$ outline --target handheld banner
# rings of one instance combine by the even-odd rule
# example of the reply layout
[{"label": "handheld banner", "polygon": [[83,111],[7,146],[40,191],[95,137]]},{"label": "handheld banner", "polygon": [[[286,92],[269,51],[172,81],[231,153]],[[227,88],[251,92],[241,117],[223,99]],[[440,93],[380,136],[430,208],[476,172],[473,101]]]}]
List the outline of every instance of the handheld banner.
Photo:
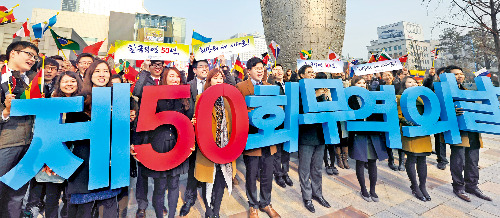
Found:
[{"label": "handheld banner", "polygon": [[212,42],[199,45],[194,45],[193,49],[195,57],[195,59],[199,60],[208,59],[212,59],[217,57],[221,55],[226,55],[242,53],[249,52],[255,50],[254,40],[253,36],[243,37],[234,39],[230,39],[221,41]]},{"label": "handheld banner", "polygon": [[343,72],[344,62],[340,61],[324,60],[297,60],[297,69],[299,69],[304,65],[308,65],[312,66],[313,70],[316,72],[337,73],[341,73]]},{"label": "handheld banner", "polygon": [[[203,155],[215,163],[224,164],[234,161],[239,157],[245,148],[247,142],[249,125],[248,124],[247,108],[243,97],[237,88],[228,84],[220,84],[218,85],[212,86],[203,92],[196,105],[196,133],[198,146]],[[214,141],[212,129],[213,110],[215,101],[221,96],[226,98],[229,103],[231,110],[229,112],[231,115],[231,128],[232,130],[228,144],[223,148],[219,148]]]},{"label": "handheld banner", "polygon": [[388,71],[397,70],[404,68],[399,60],[400,59],[392,59],[394,60],[390,60],[378,62],[356,65],[352,66],[355,75],[359,76],[364,75],[371,74]]},{"label": "handheld banner", "polygon": [[177,142],[173,149],[165,153],[159,153],[152,149],[151,144],[135,145],[136,157],[144,166],[152,170],[159,171],[165,171],[175,168],[187,159],[191,153],[191,149],[194,145],[195,141],[194,129],[192,124],[188,117],[176,111],[164,111],[156,113],[158,100],[167,99],[190,98],[190,85],[179,85],[173,86],[163,85],[161,86],[144,86],[143,91],[136,132],[151,131],[162,125],[169,124],[174,125],[177,130]]},{"label": "handheld banner", "polygon": [[115,43],[115,59],[144,60],[159,60],[182,61],[189,61],[189,46],[182,44],[174,44],[151,42],[127,41],[117,40]]}]

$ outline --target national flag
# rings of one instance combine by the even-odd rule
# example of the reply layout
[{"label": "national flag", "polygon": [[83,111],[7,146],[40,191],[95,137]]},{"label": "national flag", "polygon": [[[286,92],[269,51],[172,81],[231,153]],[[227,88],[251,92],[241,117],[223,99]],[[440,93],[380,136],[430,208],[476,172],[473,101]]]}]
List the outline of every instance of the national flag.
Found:
[{"label": "national flag", "polygon": [[15,22],[16,18],[15,19],[14,14],[9,14],[11,15],[8,15],[0,19],[0,25],[7,24],[7,23],[11,23]]},{"label": "national flag", "polygon": [[238,56],[236,61],[234,65],[234,70],[238,71],[239,73],[239,77],[242,81],[244,77],[244,67],[240,60],[239,56]]},{"label": "national flag", "polygon": [[265,66],[266,65],[267,65],[269,61],[269,57],[270,57],[268,53],[266,52],[262,54],[262,60]]},{"label": "national flag", "polygon": [[439,56],[440,49],[436,48],[435,49],[431,51],[432,57],[433,55],[435,60],[438,59],[438,54]]},{"label": "national flag", "polygon": [[408,54],[405,55],[399,58],[399,60],[402,64],[403,63],[407,62],[408,58]]},{"label": "national flag", "polygon": [[423,80],[425,73],[425,69],[424,71],[414,70],[410,70],[410,76],[411,76],[417,80]]},{"label": "national flag", "polygon": [[338,55],[331,49],[329,47],[329,51],[328,56],[329,60],[338,60],[340,59]]},{"label": "national flag", "polygon": [[[35,36],[35,38],[42,38],[45,32],[57,22],[57,15],[54,15],[54,16],[50,18],[48,22],[39,23],[32,26],[33,31]],[[78,49],[73,49],[76,50],[80,50]],[[72,48],[71,50],[73,50]]]},{"label": "national flag", "polygon": [[359,62],[358,60],[354,59],[352,61],[348,62],[348,69],[350,69],[350,73],[349,77],[353,77],[354,75],[354,69],[351,67],[358,64]]},{"label": "national flag", "polygon": [[491,73],[487,70],[485,69],[487,68],[483,68],[478,71],[474,73],[476,77],[482,76],[491,77]]},{"label": "national flag", "polygon": [[130,66],[129,65],[126,71],[128,73],[126,73],[122,76],[128,80],[135,82],[137,78],[138,73],[139,73],[134,67]]},{"label": "national flag", "polygon": [[114,69],[117,74],[123,71],[126,75],[127,74],[129,69],[130,63],[128,61],[124,61],[120,60],[120,64],[119,65],[114,68],[116,69]]},{"label": "national flag", "polygon": [[102,46],[102,45],[104,41],[105,40],[98,42],[94,44],[88,46],[83,49],[82,53],[89,53],[93,54],[97,56],[101,46]]},{"label": "national flag", "polygon": [[19,98],[22,99],[29,99],[42,98],[44,97],[43,92],[43,85],[44,83],[43,72],[41,71],[45,70],[42,68],[34,77],[29,85],[20,96]]},{"label": "national flag", "polygon": [[[114,59],[115,47],[112,45],[111,45],[107,53],[107,55],[104,59],[106,62],[110,57]],[[137,64],[136,62],[136,66],[139,66],[141,65],[137,65]]]},{"label": "national flag", "polygon": [[68,39],[61,37],[55,33],[51,28],[50,31],[54,39],[58,49],[78,50],[80,50],[80,46],[79,45],[76,41],[69,39]]},{"label": "national flag", "polygon": [[378,56],[377,54],[372,54],[369,59],[368,63],[377,62]]},{"label": "national flag", "polygon": [[273,40],[269,46],[269,47],[271,50],[273,54],[273,55],[275,58],[276,59],[278,58],[280,50],[280,46]]},{"label": "national flag", "polygon": [[19,36],[20,37],[29,37],[30,33],[30,32],[27,26],[27,22],[25,22],[21,27],[13,36],[13,38],[15,38]]},{"label": "national flag", "polygon": [[208,38],[198,33],[193,30],[192,41],[192,45],[204,44],[205,43],[211,42],[212,38]]},{"label": "national flag", "polygon": [[376,61],[384,61],[393,59],[385,52],[385,51],[381,51],[383,52],[378,56],[378,60]]},{"label": "national flag", "polygon": [[303,60],[310,60],[312,56],[312,50],[306,51],[307,50],[302,50],[300,53],[300,58]]}]

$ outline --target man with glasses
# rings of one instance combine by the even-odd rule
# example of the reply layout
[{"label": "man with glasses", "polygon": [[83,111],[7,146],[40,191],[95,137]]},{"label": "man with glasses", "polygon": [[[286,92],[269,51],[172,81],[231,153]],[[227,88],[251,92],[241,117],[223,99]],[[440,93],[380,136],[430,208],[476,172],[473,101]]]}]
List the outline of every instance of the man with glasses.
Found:
[{"label": "man with glasses", "polygon": [[[209,69],[208,60],[200,60],[198,61],[194,61],[192,67],[194,73],[196,77],[187,83],[190,85],[190,107],[188,115],[189,118],[192,119],[194,115],[195,109],[196,96],[204,91],[204,87],[206,79]],[[189,212],[191,207],[195,204],[197,197],[197,192],[198,182],[194,176],[194,171],[196,159],[196,155],[191,155],[189,158],[189,166],[187,184],[185,193],[184,198],[184,204],[179,212],[180,216],[186,216]],[[193,154],[197,152],[194,150]]]},{"label": "man with glasses", "polygon": [[[22,116],[10,117],[11,103],[12,99],[18,99],[24,92],[36,74],[30,70],[37,60],[39,60],[37,46],[32,43],[24,41],[12,42],[8,47],[6,51],[8,63],[1,69],[0,90],[0,95],[1,101],[0,108],[2,119],[0,119],[0,177],[5,174],[19,162],[26,152],[31,142],[33,134],[32,131],[34,120],[34,116]],[[28,184],[23,185],[20,189],[14,190],[0,182],[0,215],[8,217],[21,217],[21,212],[22,202],[27,190]]]},{"label": "man with glasses", "polygon": [[93,63],[94,59],[93,55],[89,53],[83,53],[79,55],[76,61],[77,62],[78,72],[82,80],[85,76],[85,72],[92,63]]},{"label": "man with glasses", "polygon": [[46,98],[50,98],[54,88],[55,82],[54,78],[59,74],[59,70],[60,66],[58,62],[54,59],[50,58],[46,58],[45,60],[44,73],[44,93]]},{"label": "man with glasses", "polygon": [[[133,95],[139,98],[138,102],[140,107],[142,100],[143,87],[148,86],[155,86],[160,85],[164,68],[163,61],[159,60],[150,60],[149,71],[143,71],[137,76],[139,77],[134,88]],[[149,202],[147,197],[148,193],[148,176],[143,173],[146,168],[138,161],[138,166],[136,188],[136,198],[138,206],[138,209],[136,213],[136,218],[142,218],[146,217],[146,210]],[[146,143],[147,137],[147,132],[140,132],[136,134],[138,138],[132,140],[142,142],[142,144]],[[157,184],[160,186],[165,187],[167,182],[165,178],[165,180],[160,180],[160,182],[165,184]],[[163,210],[163,216],[167,215],[167,210],[165,206]],[[153,202],[153,205],[157,205],[157,202]]]},{"label": "man with glasses", "polygon": [[[248,213],[250,218],[258,218],[258,209],[267,213],[271,218],[280,217],[280,215],[272,208],[271,201],[271,196],[274,164],[274,158],[273,154],[277,153],[276,145],[243,151],[243,157],[246,169],[246,174],[245,176],[246,182],[245,186],[249,205],[249,211]],[[259,85],[270,85],[270,84],[262,80],[264,76],[264,65],[261,59],[254,57],[247,61],[246,68],[247,66],[249,78],[246,80],[237,84],[236,87],[242,94],[244,96],[254,95],[254,86]],[[251,125],[249,127],[249,134],[253,134],[258,133],[258,128]],[[257,188],[257,178],[259,175],[260,171],[260,195],[258,195]],[[249,112],[254,108],[248,108]]]}]

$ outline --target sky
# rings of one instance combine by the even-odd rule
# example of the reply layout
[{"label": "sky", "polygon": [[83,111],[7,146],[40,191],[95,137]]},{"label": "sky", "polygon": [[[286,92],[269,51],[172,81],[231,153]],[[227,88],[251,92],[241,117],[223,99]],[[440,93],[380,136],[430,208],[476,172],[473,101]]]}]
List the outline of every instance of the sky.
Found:
[{"label": "sky", "polygon": [[[152,14],[180,17],[186,18],[186,44],[190,44],[191,38],[191,33],[193,29],[205,36],[212,37],[214,41],[227,39],[231,36],[238,33],[251,33],[258,32],[264,34],[259,0],[214,0],[210,1],[204,0],[144,0],[145,8]],[[346,30],[342,55],[359,58],[367,58],[367,47],[371,40],[377,39],[376,27],[403,21],[417,23],[423,26],[425,39],[438,39],[441,28],[432,29],[436,24],[436,17],[446,12],[445,8],[428,8],[419,0],[347,0]],[[14,13],[19,22],[31,17],[31,9],[36,8],[43,8],[61,10],[61,0],[3,0],[1,4],[9,8],[19,3],[21,5],[15,9]]]}]

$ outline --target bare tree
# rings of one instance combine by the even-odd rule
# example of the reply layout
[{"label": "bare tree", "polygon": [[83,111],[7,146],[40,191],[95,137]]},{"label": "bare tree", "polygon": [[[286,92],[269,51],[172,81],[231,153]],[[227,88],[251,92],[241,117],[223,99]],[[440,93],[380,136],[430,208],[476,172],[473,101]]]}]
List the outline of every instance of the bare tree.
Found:
[{"label": "bare tree", "polygon": [[[500,0],[453,0],[449,1],[441,0],[422,0],[423,3],[429,5],[432,3],[436,3],[440,6],[444,5],[449,8],[450,13],[446,16],[442,17],[440,23],[451,25],[455,27],[459,27],[486,32],[490,34],[493,39],[494,45],[494,53],[498,60],[500,56],[500,35],[498,21],[498,16],[500,12]],[[497,63],[500,70],[500,62]]]}]

